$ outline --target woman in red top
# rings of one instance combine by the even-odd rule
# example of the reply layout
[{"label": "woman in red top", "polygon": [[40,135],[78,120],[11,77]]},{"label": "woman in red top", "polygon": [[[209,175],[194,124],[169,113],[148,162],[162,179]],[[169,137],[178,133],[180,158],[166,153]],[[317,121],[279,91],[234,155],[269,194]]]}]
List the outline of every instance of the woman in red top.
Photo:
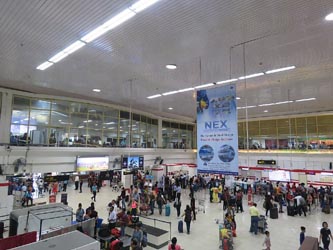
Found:
[{"label": "woman in red top", "polygon": [[171,241],[171,244],[169,244],[168,249],[169,250],[181,250],[180,244],[179,246],[177,243],[177,238],[175,237],[173,237]]}]

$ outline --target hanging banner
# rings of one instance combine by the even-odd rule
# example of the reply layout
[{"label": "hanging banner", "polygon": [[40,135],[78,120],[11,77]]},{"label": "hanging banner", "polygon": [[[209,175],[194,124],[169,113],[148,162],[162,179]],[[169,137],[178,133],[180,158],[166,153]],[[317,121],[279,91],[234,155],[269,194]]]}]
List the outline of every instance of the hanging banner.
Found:
[{"label": "hanging banner", "polygon": [[197,144],[198,150],[197,154],[198,172],[205,173],[214,173],[232,175],[238,175],[238,132],[236,100],[236,88],[234,84],[230,85],[222,86],[218,88],[197,91]]}]

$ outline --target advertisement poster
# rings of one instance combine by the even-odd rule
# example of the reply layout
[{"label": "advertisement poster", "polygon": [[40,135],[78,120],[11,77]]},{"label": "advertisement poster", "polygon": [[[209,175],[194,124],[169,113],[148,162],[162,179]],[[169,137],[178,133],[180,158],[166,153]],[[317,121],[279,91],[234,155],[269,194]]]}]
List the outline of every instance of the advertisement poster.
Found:
[{"label": "advertisement poster", "polygon": [[238,175],[238,134],[236,98],[236,88],[234,84],[212,89],[197,91],[197,142],[198,150],[197,154],[198,168],[198,173],[213,173],[231,175]]}]

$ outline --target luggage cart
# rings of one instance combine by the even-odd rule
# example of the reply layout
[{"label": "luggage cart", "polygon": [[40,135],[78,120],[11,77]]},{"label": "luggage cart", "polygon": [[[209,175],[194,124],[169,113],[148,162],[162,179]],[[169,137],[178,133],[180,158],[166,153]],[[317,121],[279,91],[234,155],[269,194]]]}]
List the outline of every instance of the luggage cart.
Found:
[{"label": "luggage cart", "polygon": [[198,202],[198,212],[200,211],[204,211],[202,212],[205,213],[205,200],[203,199],[199,199]]},{"label": "luggage cart", "polygon": [[220,241],[219,249],[226,250],[233,250],[233,239],[232,232],[231,230],[227,230],[227,236],[225,235],[223,235],[222,230],[224,229],[224,225],[220,223],[219,226],[219,243]]},{"label": "luggage cart", "polygon": [[265,217],[266,216],[260,215],[258,223],[258,231],[264,234],[267,229],[267,221]]}]

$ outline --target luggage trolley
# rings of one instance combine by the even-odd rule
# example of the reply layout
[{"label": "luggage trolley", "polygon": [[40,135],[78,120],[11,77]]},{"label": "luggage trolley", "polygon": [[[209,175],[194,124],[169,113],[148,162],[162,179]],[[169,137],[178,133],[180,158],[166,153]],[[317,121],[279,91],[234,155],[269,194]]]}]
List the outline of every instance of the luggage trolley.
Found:
[{"label": "luggage trolley", "polygon": [[200,211],[204,211],[202,212],[205,213],[205,200],[203,199],[199,199],[198,202],[198,212]]},{"label": "luggage trolley", "polygon": [[[219,249],[226,250],[233,250],[233,240],[232,231],[224,228],[224,225],[220,223],[219,226],[219,240],[220,242]],[[224,230],[226,231],[223,231]]]},{"label": "luggage trolley", "polygon": [[259,232],[263,233],[264,234],[267,229],[267,221],[265,217],[266,216],[260,215],[258,223],[258,228]]}]

